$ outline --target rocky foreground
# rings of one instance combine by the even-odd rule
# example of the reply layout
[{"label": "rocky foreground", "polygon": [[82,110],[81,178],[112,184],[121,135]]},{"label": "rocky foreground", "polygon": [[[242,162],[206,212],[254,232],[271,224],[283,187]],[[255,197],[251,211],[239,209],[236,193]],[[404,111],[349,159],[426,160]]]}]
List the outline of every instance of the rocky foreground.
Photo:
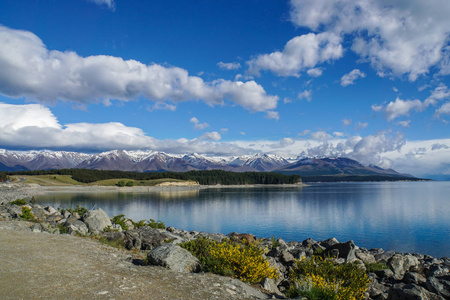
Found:
[{"label": "rocky foreground", "polygon": [[388,268],[368,273],[371,282],[366,293],[366,299],[450,299],[450,258],[440,259],[420,254],[404,254],[378,249],[367,249],[357,246],[351,241],[342,243],[334,238],[323,241],[305,240],[301,242],[286,242],[280,239],[258,239],[250,234],[231,233],[227,235],[182,230],[171,227],[160,229],[147,226],[133,228],[132,221],[127,221],[128,230],[122,230],[122,225],[111,223],[111,218],[101,209],[87,211],[81,216],[76,212],[61,212],[52,207],[42,207],[36,203],[22,206],[5,203],[0,205],[0,221],[9,221],[23,218],[24,207],[28,208],[37,221],[28,225],[30,231],[57,234],[63,232],[72,235],[99,235],[111,241],[118,240],[122,241],[127,249],[142,253],[147,253],[147,259],[150,264],[162,266],[182,274],[202,271],[197,259],[177,244],[202,237],[217,241],[228,239],[251,241],[257,239],[267,250],[265,254],[271,265],[279,270],[279,280],[264,279],[259,287],[265,294],[244,284],[230,284],[233,288],[221,296],[227,298],[265,298],[270,297],[283,298],[283,294],[289,287],[289,272],[296,259],[320,254],[324,256],[335,256],[338,263],[355,261],[363,268],[374,263],[384,263]]}]

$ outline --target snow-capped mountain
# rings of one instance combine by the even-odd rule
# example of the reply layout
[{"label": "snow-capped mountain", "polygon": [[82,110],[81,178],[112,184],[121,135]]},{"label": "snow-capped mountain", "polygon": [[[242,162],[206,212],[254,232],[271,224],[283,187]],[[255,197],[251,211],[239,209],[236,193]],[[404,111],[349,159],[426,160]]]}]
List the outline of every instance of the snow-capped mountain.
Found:
[{"label": "snow-capped mountain", "polygon": [[328,175],[376,175],[411,176],[406,174],[401,174],[391,169],[387,170],[372,165],[364,166],[355,160],[341,157],[335,158],[331,157],[323,158],[303,158],[292,161],[273,154],[259,154],[234,157],[212,157],[195,153],[183,155],[173,155],[162,152],[152,151],[134,151],[116,150],[95,154],[60,151],[9,151],[0,149],[0,171],[15,171],[49,169],[76,168],[107,170],[116,170],[142,172],[162,172],[166,171],[183,172],[194,170],[212,170],[217,169],[238,172],[254,171],[261,172],[276,172],[288,174],[296,174],[305,176]]}]

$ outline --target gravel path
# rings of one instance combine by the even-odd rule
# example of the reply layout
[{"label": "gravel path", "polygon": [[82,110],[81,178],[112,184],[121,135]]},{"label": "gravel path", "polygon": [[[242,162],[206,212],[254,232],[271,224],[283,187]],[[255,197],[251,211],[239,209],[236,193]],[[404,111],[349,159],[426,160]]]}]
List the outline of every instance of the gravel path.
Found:
[{"label": "gravel path", "polygon": [[248,286],[237,280],[210,274],[181,274],[160,267],[148,266],[138,266],[133,264],[129,252],[103,245],[93,240],[67,235],[53,235],[46,233],[36,233],[29,230],[32,223],[20,221],[0,221],[0,299],[251,299],[266,298],[267,296],[259,291]]}]

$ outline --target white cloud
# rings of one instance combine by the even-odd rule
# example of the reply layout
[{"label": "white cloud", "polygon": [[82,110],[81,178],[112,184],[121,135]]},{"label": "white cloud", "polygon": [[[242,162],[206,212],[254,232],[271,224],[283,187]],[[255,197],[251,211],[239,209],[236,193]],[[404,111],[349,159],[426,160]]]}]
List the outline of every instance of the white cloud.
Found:
[{"label": "white cloud", "polygon": [[333,135],[337,137],[343,137],[344,135],[344,133],[340,132],[333,132]]},{"label": "white cloud", "polygon": [[323,71],[321,68],[312,68],[314,69],[309,69],[307,72],[308,75],[312,77],[318,77],[322,75]]},{"label": "white cloud", "polygon": [[320,141],[326,141],[332,138],[333,137],[324,131],[319,131],[317,132],[313,132],[310,134],[310,138],[313,140]]},{"label": "white cloud", "polygon": [[361,123],[363,122],[358,122],[355,126],[356,131],[357,130],[360,130],[366,128],[369,124],[367,122]]},{"label": "white cloud", "polygon": [[108,8],[113,11],[115,10],[115,1],[113,0],[89,0],[89,1],[101,6],[104,5]]},{"label": "white cloud", "polygon": [[450,114],[450,102],[447,102],[438,109],[437,108],[436,113],[437,115]]},{"label": "white cloud", "polygon": [[312,91],[310,90],[304,90],[304,91],[298,94],[298,98],[300,99],[304,99],[308,101],[309,103],[312,99]]},{"label": "white cloud", "polygon": [[276,111],[267,111],[266,114],[266,118],[269,119],[274,119],[278,121],[279,119],[279,113]]},{"label": "white cloud", "polygon": [[149,111],[162,110],[166,110],[175,111],[177,106],[163,102],[156,102],[153,106],[150,106],[146,109]]},{"label": "white cloud", "polygon": [[346,87],[344,86],[352,85],[355,83],[353,82],[359,78],[365,78],[366,76],[366,74],[362,72],[358,69],[354,69],[349,73],[342,76],[341,81],[341,86]]},{"label": "white cloud", "polygon": [[200,123],[200,122],[196,117],[192,117],[190,120],[190,122],[194,124],[194,129],[197,130],[202,130],[210,126],[209,125],[209,124],[205,122],[204,123]]},{"label": "white cloud", "polygon": [[210,105],[223,104],[228,100],[251,111],[264,111],[276,108],[279,97],[268,95],[263,88],[254,81],[229,81],[221,79],[210,82],[204,82],[200,77],[190,76],[186,70],[175,67],[166,67],[156,64],[146,65],[134,60],[124,60],[119,57],[101,55],[82,57],[74,52],[49,51],[37,36],[28,31],[14,30],[0,25],[0,93],[10,97],[24,97],[44,103],[66,100],[78,103],[87,103],[105,101],[112,99],[126,101],[143,97],[153,101],[160,102],[170,101],[174,103],[193,100],[201,100]]},{"label": "white cloud", "polygon": [[207,132],[202,135],[197,139],[201,140],[206,140],[217,141],[221,139],[221,135],[217,132],[216,131],[212,132]]},{"label": "white cloud", "polygon": [[219,66],[219,68],[226,70],[236,70],[241,68],[241,67],[240,63],[234,62],[229,63],[225,63],[221,61],[217,63],[217,66]]},{"label": "white cloud", "polygon": [[217,132],[207,132],[195,139],[159,140],[147,135],[142,129],[115,122],[95,124],[85,123],[66,124],[62,125],[48,108],[38,104],[14,105],[0,103],[0,145],[7,148],[34,149],[49,149],[87,151],[105,151],[115,149],[131,150],[148,149],[182,154],[189,153],[198,153],[210,155],[241,155],[259,152],[276,153],[286,157],[307,156],[343,156],[355,159],[364,164],[373,164],[386,168],[393,168],[398,171],[410,173],[417,176],[428,174],[450,174],[450,139],[446,139],[423,141],[406,141],[402,135],[383,132],[363,137],[357,135],[346,138],[342,138],[341,134],[337,132],[333,133],[337,138],[324,131],[314,132],[310,134],[310,138],[283,138],[278,141],[244,141],[220,142],[222,136]]},{"label": "white cloud", "polygon": [[432,91],[431,95],[423,101],[417,99],[413,100],[403,100],[397,97],[395,101],[389,102],[386,106],[380,105],[372,105],[372,110],[378,112],[384,112],[388,121],[391,121],[401,116],[409,116],[410,112],[413,111],[420,112],[426,109],[431,105],[436,105],[440,101],[446,99],[450,99],[450,92],[447,86],[443,85],[439,85],[436,89]]},{"label": "white cloud", "polygon": [[228,132],[229,131],[228,128],[221,128],[220,131],[223,135],[224,134]]},{"label": "white cloud", "polygon": [[352,50],[363,58],[368,60],[381,77],[387,74],[400,75],[407,74],[412,82],[420,75],[428,73],[431,67],[438,66],[447,71],[448,66],[445,62],[449,60],[449,51],[445,50],[448,42],[450,23],[450,2],[443,0],[434,0],[424,1],[420,0],[398,1],[394,2],[385,0],[350,0],[346,1],[336,0],[291,0],[291,20],[295,25],[309,28],[315,31],[331,32],[340,35],[345,35],[353,43]]},{"label": "white cloud", "polygon": [[400,121],[396,123],[400,125],[402,125],[400,126],[407,128],[405,127],[410,127],[410,124],[411,120],[407,120],[405,121]]},{"label": "white cloud", "polygon": [[343,119],[342,121],[344,126],[346,126],[351,125],[352,121],[349,119]]},{"label": "white cloud", "polygon": [[282,52],[278,51],[268,54],[259,55],[246,63],[249,65],[249,73],[259,75],[260,71],[269,70],[281,76],[300,76],[300,72],[314,67],[318,64],[334,60],[343,57],[343,49],[341,43],[342,40],[340,36],[333,33],[325,33],[316,34],[311,33],[295,37],[288,42]]}]

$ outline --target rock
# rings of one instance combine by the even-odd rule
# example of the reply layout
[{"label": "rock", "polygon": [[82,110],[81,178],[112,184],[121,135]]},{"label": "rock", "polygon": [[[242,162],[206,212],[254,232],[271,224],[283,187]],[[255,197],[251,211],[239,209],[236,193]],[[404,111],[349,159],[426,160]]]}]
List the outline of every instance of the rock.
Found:
[{"label": "rock", "polygon": [[232,240],[239,242],[244,242],[245,239],[245,242],[250,243],[255,241],[255,236],[251,234],[245,233],[239,233],[234,232],[230,233],[226,236]]},{"label": "rock", "polygon": [[50,213],[46,210],[39,206],[33,206],[31,210],[32,213],[38,221],[42,221],[40,222],[46,221],[47,217]]},{"label": "rock", "polygon": [[31,228],[32,232],[42,232],[42,226],[38,223],[36,223],[32,225]]},{"label": "rock", "polygon": [[144,226],[137,229],[129,230],[125,232],[125,245],[127,249],[151,250],[161,245],[166,241],[170,239],[169,235],[165,234],[164,232],[160,232],[158,229],[152,228],[148,226]]},{"label": "rock", "polygon": [[59,211],[56,210],[56,209],[51,206],[48,206],[44,209],[46,210],[50,213],[48,214],[53,214]]},{"label": "rock", "polygon": [[295,260],[293,255],[287,251],[282,251],[279,256],[280,263],[281,262],[285,264],[290,264],[294,262]]},{"label": "rock", "polygon": [[413,284],[419,285],[423,285],[427,280],[425,277],[420,274],[416,272],[407,272],[404,277],[402,281],[406,284],[412,283]]},{"label": "rock", "polygon": [[373,255],[368,252],[362,251],[358,249],[355,252],[356,257],[361,260],[365,263],[375,263],[376,261],[374,255]]},{"label": "rock", "polygon": [[112,231],[110,232],[106,232],[102,234],[106,239],[110,241],[117,240],[123,240],[125,236],[123,232],[116,231]]},{"label": "rock", "polygon": [[184,249],[177,245],[171,244],[164,244],[154,249],[149,252],[147,257],[149,262],[154,265],[162,266],[178,272],[188,273],[197,272],[201,272],[201,267],[200,263],[197,258],[193,256],[190,252]]},{"label": "rock", "polygon": [[274,280],[275,279],[268,278],[264,278],[261,282],[261,287],[273,294],[280,295],[278,296],[283,296],[283,295],[279,290]]},{"label": "rock", "polygon": [[345,243],[339,243],[329,247],[323,252],[325,256],[331,252],[332,250],[336,249],[340,252],[339,253],[338,257],[341,258],[345,259],[346,261],[350,261],[356,258],[355,252],[356,250],[356,246],[352,240]]},{"label": "rock", "polygon": [[371,298],[376,298],[384,294],[385,294],[387,298],[387,293],[389,289],[389,288],[382,284],[378,283],[378,282],[375,277],[376,275],[372,273],[368,275],[371,280],[371,282],[368,287],[367,291],[368,293]]},{"label": "rock", "polygon": [[441,296],[437,295],[428,291],[423,287],[412,284],[406,284],[401,283],[399,284],[395,284],[389,291],[388,296],[388,300],[446,300]]},{"label": "rock", "polygon": [[377,262],[380,262],[387,263],[387,261],[396,253],[392,250],[388,250],[388,251],[378,254],[376,254],[374,255]]},{"label": "rock", "polygon": [[302,242],[303,247],[307,248],[307,249],[311,248],[312,245],[317,244],[317,242],[310,238],[307,239]]},{"label": "rock", "polygon": [[14,218],[19,218],[22,213],[22,208],[19,206],[13,205],[11,205],[7,207],[7,212]]},{"label": "rock", "polygon": [[417,258],[411,255],[404,255],[396,254],[390,258],[387,264],[394,273],[394,278],[398,280],[401,280],[406,272],[407,271],[412,267],[418,266],[419,262]]},{"label": "rock", "polygon": [[68,229],[68,233],[72,235],[79,234],[84,235],[88,234],[88,230],[89,232],[87,225],[83,222],[77,219],[73,218],[70,218],[66,220],[66,222],[62,225]]},{"label": "rock", "polygon": [[450,299],[450,276],[443,276],[441,277],[428,277],[425,286],[426,286],[428,290],[440,295],[446,299]]},{"label": "rock", "polygon": [[109,226],[113,225],[112,224],[108,215],[101,209],[99,208],[95,210],[88,210],[83,216],[83,220],[84,222],[87,226],[90,232],[97,233],[99,233]]},{"label": "rock", "polygon": [[79,216],[78,212],[74,212],[70,215],[73,217],[77,219],[81,219],[80,214]]},{"label": "rock", "polygon": [[324,241],[320,242],[321,246],[325,247],[326,248],[330,247],[334,245],[339,244],[339,241],[335,238],[333,238],[335,237],[328,239]]},{"label": "rock", "polygon": [[55,223],[63,219],[63,216],[57,211],[51,214],[46,218],[46,222],[51,222]]}]

